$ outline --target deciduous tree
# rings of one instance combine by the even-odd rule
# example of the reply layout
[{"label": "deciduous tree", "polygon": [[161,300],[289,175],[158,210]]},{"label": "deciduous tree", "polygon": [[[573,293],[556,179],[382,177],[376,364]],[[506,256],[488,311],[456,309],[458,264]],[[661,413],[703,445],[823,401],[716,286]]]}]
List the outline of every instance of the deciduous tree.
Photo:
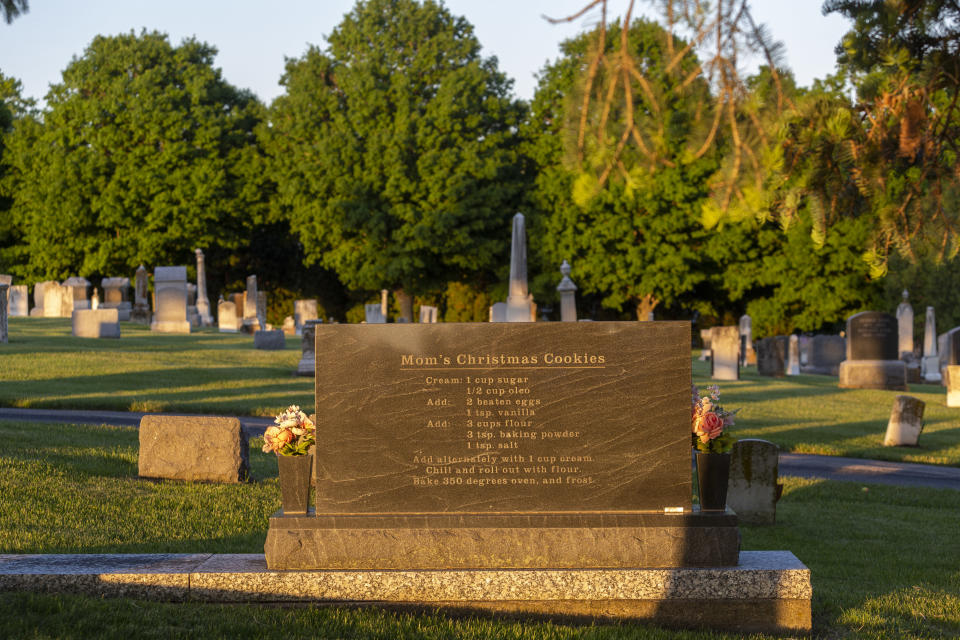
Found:
[{"label": "deciduous tree", "polygon": [[42,119],[26,123],[11,134],[6,160],[15,174],[12,213],[28,257],[27,279],[131,273],[140,264],[193,264],[193,249],[205,248],[210,266],[222,264],[230,252],[248,242],[253,225],[265,218],[267,205],[257,185],[263,172],[258,166],[254,129],[263,110],[251,93],[233,88],[213,65],[216,49],[191,38],[173,47],[166,36],[153,31],[109,37],[99,36],[65,68],[61,82],[51,87]]},{"label": "deciduous tree", "polygon": [[282,82],[287,91],[272,104],[270,129],[264,134],[278,188],[278,204],[303,243],[307,260],[331,268],[348,287],[368,290],[395,289],[407,303],[402,314],[409,318],[411,296],[444,290],[449,280],[476,280],[507,259],[511,217],[519,204],[524,180],[516,130],[523,115],[523,106],[510,96],[510,82],[497,68],[496,58],[483,59],[471,26],[437,3],[408,0],[369,0],[358,3],[329,36],[327,50],[312,47],[300,58],[288,61]]}]

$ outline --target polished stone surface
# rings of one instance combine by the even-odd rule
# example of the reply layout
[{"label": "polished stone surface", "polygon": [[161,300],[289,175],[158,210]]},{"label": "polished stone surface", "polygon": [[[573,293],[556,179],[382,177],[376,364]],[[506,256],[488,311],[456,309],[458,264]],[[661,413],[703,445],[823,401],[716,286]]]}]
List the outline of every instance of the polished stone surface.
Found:
[{"label": "polished stone surface", "polygon": [[811,628],[810,603],[812,592],[809,569],[788,551],[750,551],[741,553],[739,566],[720,568],[636,569],[559,569],[399,571],[269,571],[261,554],[0,555],[0,590],[79,593],[97,597],[115,596],[178,601],[221,602],[305,602],[386,606],[422,606],[454,612],[466,610],[531,617],[642,620],[672,626],[703,626],[741,631],[807,631]]},{"label": "polished stone surface", "polygon": [[688,322],[603,323],[468,323],[425,325],[316,325],[316,373],[317,439],[325,444],[317,454],[317,510],[319,514],[575,512],[631,512],[690,506],[689,428],[690,367]]},{"label": "polished stone surface", "polygon": [[906,372],[906,364],[899,360],[847,360],[840,363],[838,385],[841,388],[895,390],[908,391]]},{"label": "polished stone surface", "polygon": [[899,329],[897,319],[888,313],[872,311],[867,311],[852,315],[847,319],[846,334],[847,360],[896,360],[900,357],[898,345],[899,337]]}]

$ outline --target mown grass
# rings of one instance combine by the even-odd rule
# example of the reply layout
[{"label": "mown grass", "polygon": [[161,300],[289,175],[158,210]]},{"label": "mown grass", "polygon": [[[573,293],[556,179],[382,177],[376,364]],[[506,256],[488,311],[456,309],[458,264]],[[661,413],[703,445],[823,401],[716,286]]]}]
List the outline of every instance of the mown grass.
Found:
[{"label": "mown grass", "polygon": [[[119,341],[72,338],[69,319],[10,318],[10,344],[0,347],[0,406],[42,408],[97,409],[152,412],[175,411],[229,415],[274,415],[292,403],[313,411],[313,379],[294,376],[300,353],[300,338],[288,337],[285,351],[261,351],[254,349],[249,335],[223,334],[209,328],[187,335],[152,334],[146,326],[123,322]],[[755,366],[743,369],[741,381],[720,383],[726,406],[741,408],[735,431],[739,437],[755,437],[773,441],[784,451],[960,466],[960,409],[945,407],[945,389],[938,385],[911,385],[910,394],[926,402],[925,427],[918,448],[881,446],[894,398],[901,392],[839,389],[835,377],[806,375],[779,379],[758,376]],[[709,363],[697,361],[698,351],[693,352],[694,382],[709,384]]]},{"label": "mown grass", "polygon": [[[275,461],[251,443],[252,482],[240,485],[147,481],[136,477],[137,436],[136,429],[0,422],[0,553],[180,552],[261,553],[269,515],[280,505]],[[789,549],[813,571],[815,636],[831,638],[947,638],[960,636],[960,540],[957,532],[960,492],[786,478],[775,527],[742,527],[744,550]],[[326,607],[278,608],[164,603],[0,592],[0,638],[194,638],[464,638],[575,639],[653,638],[693,640],[742,637],[736,634],[672,631],[642,625],[588,626],[450,618],[437,614],[416,614]]]},{"label": "mown grass", "polygon": [[0,347],[0,406],[31,408],[98,409],[146,412],[176,411],[233,415],[275,415],[292,403],[313,410],[313,379],[294,375],[301,355],[300,337],[287,336],[285,350],[267,351],[254,349],[250,334],[221,334],[214,328],[204,328],[188,335],[153,334],[147,325],[121,322],[121,339],[89,339],[72,337],[69,318],[10,318],[9,343]]},{"label": "mown grass", "polygon": [[[946,407],[946,389],[939,385],[911,385],[908,394],[925,402],[924,427],[917,447],[884,447],[882,443],[896,396],[906,392],[856,389],[839,389],[836,376],[803,375],[777,379],[758,375],[755,367],[741,368],[741,380],[734,382],[718,382],[724,406],[729,409],[740,408],[734,431],[738,437],[766,439],[777,444],[783,451],[895,461],[960,466],[960,409]],[[709,377],[709,363],[694,359],[694,383],[700,385],[713,384]]]}]

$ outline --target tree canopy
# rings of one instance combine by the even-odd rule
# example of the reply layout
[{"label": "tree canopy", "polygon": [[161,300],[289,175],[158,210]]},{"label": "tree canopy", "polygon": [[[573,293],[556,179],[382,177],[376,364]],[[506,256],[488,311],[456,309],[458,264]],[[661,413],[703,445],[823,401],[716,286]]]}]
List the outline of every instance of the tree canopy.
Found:
[{"label": "tree canopy", "polygon": [[470,25],[434,2],[417,3],[412,0],[371,0],[359,2],[330,35],[326,51],[312,46],[300,59],[289,60],[282,81],[287,91],[273,103],[264,144],[273,160],[272,174],[278,186],[277,203],[304,245],[306,259],[334,270],[347,287],[369,290],[396,289],[408,296],[443,290],[447,281],[480,277],[508,258],[510,220],[520,201],[524,179],[516,129],[524,115],[522,105],[510,97],[511,82],[497,69],[496,58],[484,59]]},{"label": "tree canopy", "polygon": [[99,36],[64,69],[62,82],[51,87],[42,117],[21,119],[10,135],[4,162],[10,166],[11,216],[23,234],[22,247],[30,262],[15,268],[30,279],[129,273],[139,265],[190,263],[193,249],[200,246],[215,251],[237,248],[251,222],[263,217],[267,208],[256,189],[257,174],[254,130],[261,108],[253,96],[226,83],[213,65],[215,48],[191,39],[173,47],[164,34],[143,32],[109,37]]},{"label": "tree canopy", "polygon": [[[635,304],[639,319],[645,319],[658,304],[698,306],[695,294],[717,268],[716,256],[709,250],[710,233],[700,223],[700,204],[709,192],[708,180],[717,168],[716,154],[690,157],[683,150],[695,131],[695,111],[710,98],[707,85],[700,81],[699,91],[673,92],[675,79],[699,65],[692,53],[678,64],[677,75],[668,73],[667,32],[655,23],[637,19],[628,29],[629,55],[646,71],[646,90],[659,98],[660,118],[644,132],[655,141],[664,163],[653,168],[638,160],[643,151],[625,147],[614,161],[622,179],[599,188],[597,172],[609,164],[612,142],[627,120],[638,124],[647,107],[637,102],[630,111],[620,99],[605,101],[598,98],[624,89],[622,83],[601,73],[585,88],[578,72],[587,65],[595,34],[584,34],[561,45],[565,56],[542,70],[527,135],[532,140],[530,152],[538,167],[534,200],[545,218],[536,228],[539,246],[548,265],[570,260],[582,291],[601,293],[603,305],[612,308]],[[578,121],[585,118],[601,131],[580,147]],[[619,24],[604,30],[608,48],[613,48],[622,39]],[[575,155],[580,148],[595,158],[586,169]],[[594,100],[584,101],[581,91],[595,91]]]}]

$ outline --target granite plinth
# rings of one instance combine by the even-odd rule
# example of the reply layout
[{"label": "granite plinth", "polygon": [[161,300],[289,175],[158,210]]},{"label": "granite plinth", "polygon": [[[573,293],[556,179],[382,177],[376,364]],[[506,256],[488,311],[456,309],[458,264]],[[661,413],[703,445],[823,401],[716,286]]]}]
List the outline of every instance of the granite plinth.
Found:
[{"label": "granite plinth", "polygon": [[343,569],[395,569],[607,568],[622,567],[735,566],[738,560],[740,536],[734,512],[713,514],[693,513],[554,513],[382,515],[316,515],[312,509],[306,516],[283,515],[281,510],[271,517],[264,551],[270,570]]},{"label": "granite plinth", "polygon": [[908,391],[905,362],[898,360],[847,360],[842,362],[839,367],[839,388],[848,388],[892,390]]},{"label": "granite plinth", "polygon": [[0,555],[0,589],[54,593],[77,593],[97,597],[129,597],[169,601],[273,603],[308,602],[340,606],[419,607],[455,612],[464,611],[535,618],[606,620],[634,620],[679,627],[708,627],[743,632],[802,632],[811,630],[811,571],[789,551],[744,551],[736,567],[648,569],[548,569],[412,571],[269,571],[261,554]]}]

